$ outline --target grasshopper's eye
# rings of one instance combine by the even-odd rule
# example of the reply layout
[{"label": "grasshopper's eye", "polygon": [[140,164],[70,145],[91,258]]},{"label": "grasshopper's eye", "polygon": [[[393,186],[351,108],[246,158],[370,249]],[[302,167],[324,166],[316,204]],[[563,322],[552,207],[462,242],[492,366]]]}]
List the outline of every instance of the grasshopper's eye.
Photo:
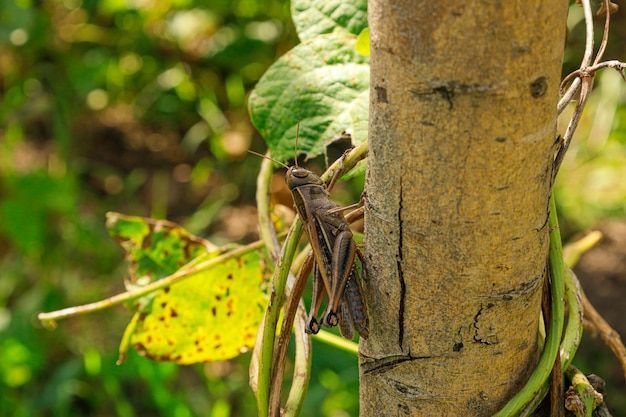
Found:
[{"label": "grasshopper's eye", "polygon": [[297,178],[303,179],[304,178],[308,178],[306,177],[310,174],[309,173],[307,170],[301,169],[294,169],[292,172],[293,175]]}]

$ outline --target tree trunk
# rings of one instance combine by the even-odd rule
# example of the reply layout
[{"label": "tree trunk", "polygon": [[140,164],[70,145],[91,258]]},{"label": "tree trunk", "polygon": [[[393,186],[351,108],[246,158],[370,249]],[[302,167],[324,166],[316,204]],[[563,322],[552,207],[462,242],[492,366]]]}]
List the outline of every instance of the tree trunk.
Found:
[{"label": "tree trunk", "polygon": [[537,331],[548,246],[547,221],[556,126],[556,108],[566,25],[567,1],[443,1],[371,0],[369,4],[371,39],[371,86],[368,170],[365,224],[367,272],[366,293],[370,317],[370,337],[361,343],[361,416],[491,416],[525,383],[538,359]]}]

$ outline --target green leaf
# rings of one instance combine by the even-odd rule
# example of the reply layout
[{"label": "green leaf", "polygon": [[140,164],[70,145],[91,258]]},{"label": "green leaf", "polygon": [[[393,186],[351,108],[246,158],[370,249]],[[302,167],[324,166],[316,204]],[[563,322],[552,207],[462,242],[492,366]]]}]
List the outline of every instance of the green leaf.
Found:
[{"label": "green leaf", "polygon": [[136,312],[125,332],[120,347],[120,361],[124,360],[128,346],[132,345],[141,355],[157,361],[172,361],[182,364],[229,359],[251,348],[254,344],[258,327],[262,319],[268,300],[265,292],[269,274],[261,251],[252,251],[231,257],[211,268],[199,268],[200,263],[228,252],[226,248],[217,248],[208,241],[190,234],[178,225],[169,221],[122,215],[118,213],[107,213],[107,225],[109,232],[123,248],[129,264],[130,282],[126,283],[129,289],[150,283],[178,272],[189,271],[189,277],[156,291],[138,301],[135,306]]},{"label": "green leaf", "polygon": [[294,0],[292,3],[292,14],[295,26],[301,41],[311,39],[319,35],[338,31],[357,35],[368,25],[367,20],[367,0],[354,0],[350,1],[340,0],[328,0],[324,1],[304,0]]},{"label": "green leaf", "polygon": [[313,38],[298,45],[282,57],[266,72],[250,95],[249,106],[252,121],[266,141],[274,159],[289,160],[294,154],[297,123],[301,120],[301,125],[297,150],[306,152],[310,158],[324,153],[327,143],[346,131],[350,132],[355,145],[362,143],[367,137],[369,94],[369,58],[356,53],[356,35],[342,33],[331,33]]},{"label": "green leaf", "polygon": [[128,216],[118,213],[110,212],[106,214],[107,219],[106,223],[109,233],[125,251],[125,257],[129,264],[130,282],[126,283],[128,290],[135,284],[144,285],[172,274],[195,258],[215,250],[216,246],[204,239],[195,236],[187,232],[175,223],[165,220],[158,220],[134,216]]}]

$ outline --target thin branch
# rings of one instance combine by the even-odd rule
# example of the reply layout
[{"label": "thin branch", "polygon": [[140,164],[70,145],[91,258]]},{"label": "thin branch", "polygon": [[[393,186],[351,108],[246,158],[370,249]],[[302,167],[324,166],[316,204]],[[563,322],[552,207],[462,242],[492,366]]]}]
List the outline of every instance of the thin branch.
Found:
[{"label": "thin branch", "polygon": [[[589,0],[582,0],[581,2],[584,10],[586,34],[586,41],[584,53],[580,68],[586,68],[591,64],[593,51],[593,16]],[[566,93],[564,93],[557,106],[557,114],[561,113],[569,103],[580,87],[581,80],[577,78],[572,84]]]},{"label": "thin branch", "polygon": [[[608,38],[610,25],[610,13],[606,12],[605,21],[603,33],[603,38],[595,58],[594,60],[594,64],[598,64],[601,60],[603,56],[608,42]],[[610,0],[605,0],[603,4],[608,12],[610,5]]]}]

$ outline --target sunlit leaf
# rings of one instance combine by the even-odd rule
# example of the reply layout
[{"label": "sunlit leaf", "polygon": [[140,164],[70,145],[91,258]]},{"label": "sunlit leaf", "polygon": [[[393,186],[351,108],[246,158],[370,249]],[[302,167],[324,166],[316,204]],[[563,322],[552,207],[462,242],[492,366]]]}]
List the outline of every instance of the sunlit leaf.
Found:
[{"label": "sunlit leaf", "polygon": [[136,313],[125,331],[120,347],[120,361],[124,360],[127,349],[131,345],[142,355],[157,361],[172,361],[183,364],[229,359],[249,349],[254,345],[256,334],[267,304],[266,288],[268,276],[262,251],[252,251],[231,257],[210,268],[201,268],[202,262],[226,253],[230,247],[215,249],[210,242],[190,234],[173,222],[109,213],[107,217],[107,225],[111,234],[125,250],[131,278],[128,288],[137,287],[179,272],[190,271],[188,277],[152,293],[135,303]]},{"label": "sunlit leaf", "polygon": [[307,40],[319,35],[338,31],[357,35],[368,25],[367,20],[367,0],[353,0],[349,1],[341,0],[327,0],[323,1],[307,0],[294,0],[292,3],[292,14],[295,26],[301,41]]},{"label": "sunlit leaf", "polygon": [[310,158],[323,153],[328,142],[347,131],[351,133],[354,144],[360,144],[366,139],[368,119],[369,93],[369,58],[356,52],[356,35],[341,33],[332,33],[313,38],[298,45],[278,60],[263,76],[249,98],[250,113],[254,124],[267,142],[273,157],[279,160],[287,160],[293,157],[298,120],[301,121],[298,145],[298,151],[307,153]]},{"label": "sunlit leaf", "polygon": [[148,313],[141,314],[130,342],[140,354],[156,361],[173,361],[180,364],[187,364],[228,359],[248,350],[254,345],[257,331],[268,302],[265,290],[267,281],[264,273],[264,263],[258,252],[250,252],[243,256],[229,260],[213,268],[199,272],[176,284],[158,291],[153,299]]}]

